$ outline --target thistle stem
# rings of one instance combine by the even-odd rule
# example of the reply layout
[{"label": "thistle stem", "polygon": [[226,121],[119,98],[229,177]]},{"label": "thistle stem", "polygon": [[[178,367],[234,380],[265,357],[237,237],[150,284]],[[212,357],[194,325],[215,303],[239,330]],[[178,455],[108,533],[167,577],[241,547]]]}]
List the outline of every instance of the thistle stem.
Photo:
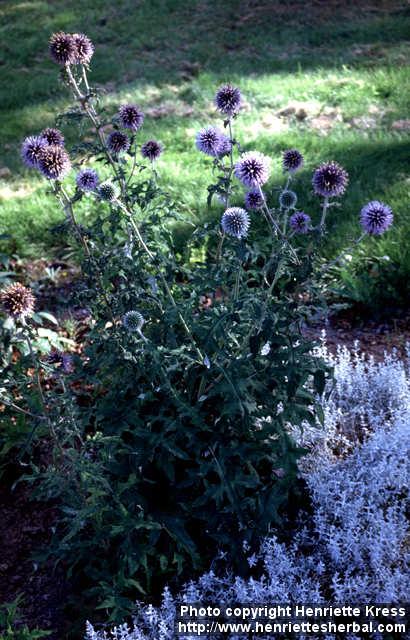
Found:
[{"label": "thistle stem", "polygon": [[289,248],[297,264],[300,264],[300,261],[295,251],[285,234],[280,228],[278,224],[271,214],[267,205],[265,197],[260,185],[258,185],[258,189],[260,194],[263,201],[263,207],[266,217],[270,221],[280,237],[282,238]]},{"label": "thistle stem", "polygon": [[[197,345],[193,336],[185,320],[180,311],[164,275],[160,269],[158,269],[158,274],[162,282],[163,286],[172,306],[175,310],[177,312],[178,318],[186,334],[194,348],[200,360],[203,365],[204,357]],[[138,226],[134,220],[132,214],[128,209],[118,198],[115,202],[126,215],[133,230],[141,247],[155,267],[158,266],[157,259],[146,244],[142,236]]]},{"label": "thistle stem", "polygon": [[[75,94],[84,110],[94,126],[102,147],[120,185],[122,196],[125,197],[125,182],[119,173],[114,160],[107,146],[104,134],[101,128],[101,123],[93,106],[90,106],[88,99],[88,95],[86,96],[82,93],[68,63],[65,68],[71,85]],[[83,78],[89,95],[88,80],[84,66],[82,68]]]},{"label": "thistle stem", "polygon": [[72,225],[78,237],[87,257],[93,265],[97,275],[100,290],[109,313],[111,320],[114,326],[115,320],[114,315],[104,287],[101,273],[95,260],[89,248],[86,240],[81,231],[81,229],[76,220],[73,209],[71,199],[60,184],[59,189],[54,183],[52,187],[55,195],[59,201],[67,218]]},{"label": "thistle stem", "polygon": [[323,235],[325,228],[326,219],[328,208],[329,210],[329,198],[325,197],[323,202],[321,219],[319,225],[319,229],[322,235]]},{"label": "thistle stem", "polygon": [[30,357],[36,372],[36,383],[44,415],[51,433],[56,445],[62,457],[64,455],[64,451],[58,438],[52,421],[50,417],[44,393],[42,388],[40,367],[33,348],[29,330],[25,324],[24,336],[29,350]]}]

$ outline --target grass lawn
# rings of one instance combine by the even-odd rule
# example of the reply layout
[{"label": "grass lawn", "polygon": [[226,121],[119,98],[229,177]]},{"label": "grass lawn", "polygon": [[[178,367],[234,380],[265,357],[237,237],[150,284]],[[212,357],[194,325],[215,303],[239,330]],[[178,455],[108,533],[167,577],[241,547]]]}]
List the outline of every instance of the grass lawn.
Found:
[{"label": "grass lawn", "polygon": [[45,193],[44,182],[21,165],[19,153],[21,139],[53,124],[55,117],[68,104],[69,96],[58,80],[58,69],[48,58],[47,42],[50,34],[56,30],[85,31],[96,44],[91,80],[105,88],[107,108],[114,111],[120,101],[134,100],[142,106],[146,114],[141,141],[153,136],[163,141],[167,150],[159,164],[160,177],[194,221],[220,215],[220,209],[206,210],[206,188],[210,178],[209,161],[195,150],[194,135],[198,128],[217,119],[212,101],[217,86],[228,79],[240,87],[246,100],[245,109],[237,123],[235,134],[247,149],[256,148],[274,159],[272,186],[281,179],[280,156],[282,149],[295,146],[303,152],[307,160],[297,186],[301,206],[315,217],[319,206],[310,189],[311,170],[321,161],[335,159],[349,169],[351,186],[341,208],[334,210],[329,244],[331,253],[360,232],[356,221],[362,204],[371,199],[382,199],[392,206],[396,219],[395,228],[382,239],[365,241],[365,256],[388,256],[403,285],[410,275],[410,265],[408,196],[410,188],[408,165],[410,146],[408,42],[410,30],[410,10],[405,0],[307,2],[268,0],[117,0],[16,1],[3,0],[0,6],[2,49],[1,59],[0,204],[0,231],[3,250],[29,256],[52,252],[56,241],[49,229],[63,219],[52,198]]}]

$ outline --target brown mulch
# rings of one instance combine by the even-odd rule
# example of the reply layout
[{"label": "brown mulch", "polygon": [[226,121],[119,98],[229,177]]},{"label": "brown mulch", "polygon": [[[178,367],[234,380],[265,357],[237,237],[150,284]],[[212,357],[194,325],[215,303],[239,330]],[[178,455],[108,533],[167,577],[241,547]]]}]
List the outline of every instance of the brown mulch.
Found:
[{"label": "brown mulch", "polygon": [[353,309],[337,315],[331,316],[327,322],[322,321],[311,327],[307,328],[305,332],[308,337],[317,338],[324,330],[326,334],[326,343],[331,353],[335,353],[338,347],[346,346],[351,351],[355,346],[357,342],[360,350],[364,352],[369,356],[373,356],[377,362],[383,360],[385,354],[395,350],[398,356],[404,359],[407,355],[406,345],[410,345],[410,311],[398,311],[389,318],[377,321],[370,321],[366,323],[360,322]]}]

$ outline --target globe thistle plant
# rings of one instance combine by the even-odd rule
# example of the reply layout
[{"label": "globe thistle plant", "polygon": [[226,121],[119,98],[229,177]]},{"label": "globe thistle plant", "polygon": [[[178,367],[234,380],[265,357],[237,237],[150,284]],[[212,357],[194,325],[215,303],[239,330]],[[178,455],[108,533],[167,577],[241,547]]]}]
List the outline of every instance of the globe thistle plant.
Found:
[{"label": "globe thistle plant", "polygon": [[158,159],[161,154],[163,150],[163,145],[159,142],[155,140],[150,140],[142,145],[141,150],[141,154],[143,158],[147,159],[152,162]]},{"label": "globe thistle plant", "polygon": [[30,289],[19,283],[15,283],[7,287],[0,292],[0,304],[4,311],[10,316],[14,318],[23,320],[34,313],[35,298]]},{"label": "globe thistle plant", "polygon": [[348,173],[337,162],[332,161],[321,164],[314,172],[312,180],[313,187],[316,194],[328,198],[341,196],[345,192],[348,182]]},{"label": "globe thistle plant", "polygon": [[63,66],[69,64],[75,64],[77,53],[75,41],[72,35],[63,32],[59,32],[52,35],[49,42],[49,51],[52,58],[56,63]]},{"label": "globe thistle plant", "polygon": [[235,175],[245,186],[252,187],[257,187],[261,186],[268,181],[270,174],[270,159],[261,153],[255,151],[251,151],[243,154],[235,166]]},{"label": "globe thistle plant", "polygon": [[247,211],[239,207],[229,207],[224,213],[221,220],[221,226],[224,233],[239,239],[246,237],[250,226],[250,220]]},{"label": "globe thistle plant", "polygon": [[41,152],[38,167],[45,177],[52,180],[61,179],[71,170],[71,164],[69,156],[67,152],[63,147],[56,145],[50,145],[44,147]]},{"label": "globe thistle plant", "polygon": [[246,193],[245,198],[245,205],[247,209],[258,209],[262,207],[264,203],[263,197],[258,189],[252,189]]},{"label": "globe thistle plant", "polygon": [[217,92],[215,98],[215,103],[218,109],[221,113],[230,117],[236,115],[239,111],[241,106],[242,100],[241,94],[239,89],[235,87],[230,84],[227,84],[220,87]]},{"label": "globe thistle plant", "polygon": [[297,196],[295,192],[291,190],[285,189],[280,194],[279,198],[279,202],[280,206],[284,209],[288,209],[295,208],[297,201]]},{"label": "globe thistle plant", "polygon": [[302,154],[298,150],[294,149],[290,149],[284,151],[282,159],[283,169],[286,172],[293,173],[300,169],[303,165],[304,161]]},{"label": "globe thistle plant", "polygon": [[94,53],[94,46],[92,42],[89,37],[84,34],[80,33],[76,33],[72,35],[75,50],[74,59],[75,64],[80,64],[87,65],[89,64]]},{"label": "globe thistle plant", "polygon": [[99,183],[99,178],[97,172],[93,169],[89,168],[85,168],[78,172],[76,179],[76,183],[79,189],[83,191],[94,191],[97,187]]},{"label": "globe thistle plant", "polygon": [[290,218],[290,226],[295,233],[302,234],[307,234],[311,226],[311,219],[309,215],[302,211],[296,211]]},{"label": "globe thistle plant", "polygon": [[124,128],[129,129],[135,132],[139,130],[142,126],[144,119],[144,114],[138,106],[134,104],[128,104],[120,106],[118,113],[119,119],[121,124]]},{"label": "globe thistle plant", "polygon": [[25,139],[22,145],[21,150],[21,154],[23,161],[25,165],[31,168],[38,168],[40,159],[41,153],[48,144],[42,136],[30,136]]},{"label": "globe thistle plant", "polygon": [[133,333],[135,332],[140,333],[142,329],[144,322],[144,318],[141,313],[135,310],[127,311],[122,318],[122,324],[129,332]]},{"label": "globe thistle plant", "polygon": [[208,126],[203,128],[197,133],[196,138],[196,145],[199,151],[203,153],[211,156],[216,157],[220,155],[224,144],[223,135],[218,129],[212,126]]},{"label": "globe thistle plant", "polygon": [[107,148],[113,153],[118,154],[123,153],[129,150],[130,146],[130,141],[127,135],[119,131],[115,130],[108,135],[107,142]]},{"label": "globe thistle plant", "polygon": [[381,235],[393,224],[393,213],[391,207],[384,203],[379,201],[371,201],[362,208],[360,215],[360,222],[365,232],[370,235]]},{"label": "globe thistle plant", "polygon": [[107,181],[100,184],[97,189],[100,199],[104,201],[111,202],[115,201],[119,197],[120,191],[117,184]]},{"label": "globe thistle plant", "polygon": [[40,137],[46,141],[47,145],[51,145],[64,146],[64,137],[60,130],[53,128],[46,128],[40,133]]}]

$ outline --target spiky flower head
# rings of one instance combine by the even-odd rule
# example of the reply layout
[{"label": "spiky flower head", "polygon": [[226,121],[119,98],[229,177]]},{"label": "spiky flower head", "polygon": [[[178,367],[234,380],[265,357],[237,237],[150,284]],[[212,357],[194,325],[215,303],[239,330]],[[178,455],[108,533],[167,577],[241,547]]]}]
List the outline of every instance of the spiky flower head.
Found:
[{"label": "spiky flower head", "polygon": [[73,35],[62,32],[57,32],[52,35],[49,42],[49,49],[51,57],[56,63],[61,65],[74,64],[76,60],[76,47]]},{"label": "spiky flower head", "polygon": [[258,189],[252,189],[246,193],[245,198],[245,206],[249,209],[258,209],[262,207],[264,202],[263,197]]},{"label": "spiky flower head", "polygon": [[293,230],[297,233],[304,234],[308,233],[311,225],[311,219],[309,215],[302,211],[296,211],[290,218],[290,225]]},{"label": "spiky flower head", "polygon": [[94,46],[92,42],[89,37],[82,33],[76,33],[72,35],[75,49],[75,63],[80,64],[87,65],[89,64],[94,53]]},{"label": "spiky flower head", "polygon": [[135,132],[139,130],[143,124],[144,118],[144,114],[138,106],[134,104],[129,104],[120,106],[118,113],[121,124],[124,128],[130,129]]},{"label": "spiky flower head", "polygon": [[50,145],[44,147],[40,154],[39,165],[40,170],[46,178],[55,180],[56,179],[60,179],[66,175],[71,168],[71,164],[69,156],[67,152],[63,147],[56,145]]},{"label": "spiky flower head", "polygon": [[220,87],[217,92],[215,98],[215,103],[219,111],[223,114],[231,117],[235,115],[239,112],[241,105],[242,99],[241,94],[239,89],[235,87],[230,84],[227,84]]},{"label": "spiky flower head", "polygon": [[98,194],[101,200],[109,202],[113,202],[118,197],[120,192],[118,187],[116,184],[109,181],[107,181],[100,184],[98,188]]},{"label": "spiky flower head", "polygon": [[127,311],[122,318],[122,323],[125,328],[130,332],[141,332],[142,327],[144,323],[144,319],[141,313],[135,310]]},{"label": "spiky flower head", "polygon": [[348,173],[337,162],[332,161],[321,164],[314,172],[312,182],[315,193],[324,197],[335,197],[340,196],[345,192],[348,182]]},{"label": "spiky flower head", "polygon": [[221,154],[220,153],[224,144],[222,136],[223,134],[216,128],[212,126],[206,126],[199,131],[196,135],[196,145],[199,151],[211,156],[216,157]]},{"label": "spiky flower head", "polygon": [[221,220],[221,227],[225,233],[239,239],[247,236],[248,231],[250,224],[249,214],[243,208],[237,207],[229,207],[224,213]]},{"label": "spiky flower head", "polygon": [[79,189],[83,191],[92,191],[96,189],[99,183],[99,178],[97,173],[94,169],[90,168],[86,168],[79,171],[76,177],[76,183]]},{"label": "spiky flower head", "polygon": [[270,175],[270,159],[261,153],[255,151],[251,151],[243,154],[235,166],[235,175],[245,186],[252,187],[258,187],[266,183]]},{"label": "spiky flower head", "polygon": [[32,315],[34,311],[35,298],[30,289],[19,283],[15,283],[7,287],[0,292],[0,305],[10,317],[24,319]]},{"label": "spiky flower head", "polygon": [[304,160],[302,154],[298,150],[294,149],[289,149],[284,151],[282,160],[283,166],[283,170],[291,173],[295,172],[303,166]]},{"label": "spiky flower head", "polygon": [[64,146],[64,137],[61,131],[55,128],[46,128],[40,133],[40,137],[44,139],[48,145]]},{"label": "spiky flower head", "polygon": [[217,153],[218,157],[222,157],[230,154],[233,146],[231,141],[226,135],[221,132],[220,139],[220,145]]},{"label": "spiky flower head", "polygon": [[116,154],[124,153],[129,150],[130,145],[130,141],[127,135],[119,131],[115,130],[108,135],[107,142],[107,146],[110,151]]},{"label": "spiky flower head", "polygon": [[297,196],[295,192],[291,190],[286,189],[281,192],[279,196],[279,203],[282,208],[287,209],[294,208],[297,202]]},{"label": "spiky flower head", "polygon": [[365,232],[371,235],[380,235],[383,233],[392,225],[394,216],[391,207],[384,203],[379,201],[371,201],[362,208],[360,215],[360,222]]},{"label": "spiky flower head", "polygon": [[40,159],[41,153],[47,144],[44,138],[40,136],[28,136],[24,141],[21,148],[21,155],[24,162],[28,167],[33,168],[38,168]]},{"label": "spiky flower head", "polygon": [[141,153],[142,157],[147,159],[152,162],[158,159],[161,154],[163,150],[163,145],[159,142],[155,140],[150,140],[142,145],[141,149]]}]

